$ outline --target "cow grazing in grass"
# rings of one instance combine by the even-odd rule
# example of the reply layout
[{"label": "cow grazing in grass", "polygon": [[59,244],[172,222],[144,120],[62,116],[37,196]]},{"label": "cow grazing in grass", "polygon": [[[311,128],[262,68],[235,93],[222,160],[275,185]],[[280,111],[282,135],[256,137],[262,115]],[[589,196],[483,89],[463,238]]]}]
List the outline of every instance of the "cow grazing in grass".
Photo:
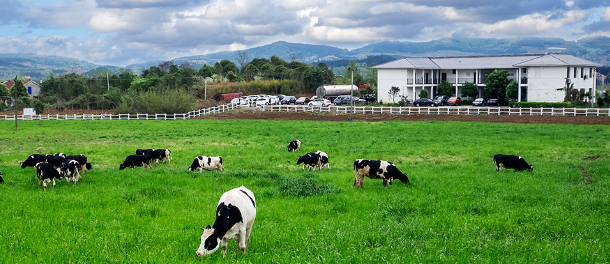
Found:
[{"label": "cow grazing in grass", "polygon": [[47,157],[51,155],[45,154],[32,154],[23,162],[19,163],[21,164],[21,168],[31,167],[35,167],[36,165],[37,164],[41,162],[46,162]]},{"label": "cow grazing in grass", "polygon": [[152,153],[156,150],[154,149],[137,149],[136,151],[136,155],[152,155]]},{"label": "cow grazing in grass", "polygon": [[256,215],[256,204],[254,195],[250,190],[243,186],[224,193],[221,197],[216,209],[216,218],[213,226],[208,225],[206,228],[202,228],[203,232],[200,245],[196,253],[199,258],[205,255],[209,255],[215,252],[222,245],[223,258],[226,254],[228,241],[235,238],[239,249],[245,254],[250,240],[250,236],[252,228]]},{"label": "cow grazing in grass", "polygon": [[61,170],[61,172],[62,176],[66,178],[67,182],[69,183],[71,179],[76,185],[80,179],[82,182],[82,178],[79,172],[79,170],[81,167],[80,163],[76,160],[74,160],[66,159],[62,165]]},{"label": "cow grazing in grass", "polygon": [[52,156],[57,156],[65,158],[66,157],[65,153],[56,153]]},{"label": "cow grazing in grass", "polygon": [[328,155],[324,152],[317,150],[319,151],[315,152],[317,154],[321,156],[321,166],[322,168],[326,166],[328,169],[329,167],[329,160]]},{"label": "cow grazing in grass", "polygon": [[383,185],[386,186],[387,184],[392,185],[393,180],[397,179],[406,184],[410,184],[406,173],[403,174],[400,170],[398,170],[394,164],[390,162],[379,160],[375,160],[359,159],[354,162],[354,186],[358,186],[363,187],[364,175],[372,179],[383,179]]},{"label": "cow grazing in grass", "polygon": [[168,149],[155,149],[150,155],[152,160],[153,159],[157,161],[155,162],[159,163],[160,159],[163,163],[166,159],[170,164],[172,160],[173,160],[171,156],[171,151]]},{"label": "cow grazing in grass", "polygon": [[224,171],[222,157],[219,156],[217,157],[197,156],[194,160],[192,164],[189,168],[188,171],[193,171],[198,170],[196,171],[202,172],[202,170],[208,170],[206,171],[216,170],[221,172]]},{"label": "cow grazing in grass", "polygon": [[63,179],[59,171],[59,169],[54,168],[51,164],[44,162],[40,162],[35,165],[36,171],[37,169],[37,174],[39,185],[43,186],[46,191],[47,183],[51,182],[53,183],[53,187],[55,187],[56,183],[55,183],[54,179],[62,180]]},{"label": "cow grazing in grass", "polygon": [[119,169],[122,170],[128,167],[134,169],[135,166],[142,167],[145,169],[150,168],[150,167],[149,163],[151,159],[151,155],[131,155],[127,157],[126,157],[125,161],[121,164]]},{"label": "cow grazing in grass", "polygon": [[2,174],[0,171],[0,183],[4,183],[3,176],[2,178]]},{"label": "cow grazing in grass", "polygon": [[533,170],[533,166],[528,164],[521,156],[496,154],[494,157],[494,161],[496,165],[496,171],[500,171],[503,167],[509,169],[515,169],[515,171],[526,170],[534,171]]},{"label": "cow grazing in grass", "polygon": [[81,167],[79,170],[84,173],[89,169],[91,169],[91,163],[86,162],[88,161],[87,157],[82,154],[78,154],[80,155],[72,155],[66,156],[65,160],[77,160]]},{"label": "cow grazing in grass", "polygon": [[314,153],[307,153],[307,154],[303,156],[299,156],[297,161],[297,165],[302,163],[303,165],[303,170],[307,167],[310,172],[313,167],[314,171],[316,166],[317,167],[321,170],[322,163],[321,159],[322,161],[321,155]]},{"label": "cow grazing in grass", "polygon": [[48,155],[46,158],[46,162],[52,165],[56,168],[60,168],[61,167],[63,162],[64,162],[65,156],[60,156],[52,155],[54,156]]},{"label": "cow grazing in grass", "polygon": [[300,151],[300,147],[301,143],[300,140],[297,139],[289,143],[288,148],[288,150],[289,152]]}]

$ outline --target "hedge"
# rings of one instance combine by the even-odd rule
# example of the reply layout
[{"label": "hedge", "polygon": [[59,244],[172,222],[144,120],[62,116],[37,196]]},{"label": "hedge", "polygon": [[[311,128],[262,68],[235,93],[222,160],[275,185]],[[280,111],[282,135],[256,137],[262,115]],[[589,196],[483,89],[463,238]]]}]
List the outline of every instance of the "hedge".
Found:
[{"label": "hedge", "polygon": [[511,102],[509,103],[511,107],[520,108],[518,107],[525,108],[573,108],[574,106],[569,102],[558,102],[554,103],[542,102]]}]

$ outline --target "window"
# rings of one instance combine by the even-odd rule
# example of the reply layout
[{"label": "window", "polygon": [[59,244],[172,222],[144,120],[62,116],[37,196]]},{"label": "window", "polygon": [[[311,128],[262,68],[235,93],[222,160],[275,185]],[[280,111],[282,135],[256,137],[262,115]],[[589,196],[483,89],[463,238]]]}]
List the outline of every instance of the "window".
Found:
[{"label": "window", "polygon": [[581,78],[584,78],[584,69],[585,68],[581,67]]},{"label": "window", "polygon": [[453,69],[452,72],[452,74],[456,74],[456,69]]},{"label": "window", "polygon": [[592,74],[593,76],[592,72],[593,74],[592,69],[591,67],[589,70],[589,78],[591,78],[593,77]]},{"label": "window", "polygon": [[31,96],[32,92],[32,87],[28,87],[28,94],[30,94]]},{"label": "window", "polygon": [[527,68],[522,68],[522,73],[525,73],[523,74],[527,73]]},{"label": "window", "polygon": [[577,78],[577,67],[574,67],[574,71],[573,78]]},{"label": "window", "polygon": [[467,71],[466,76],[470,76],[470,72],[468,72]]},{"label": "window", "polygon": [[569,78],[570,76],[570,67],[567,67],[567,74],[566,78]]}]

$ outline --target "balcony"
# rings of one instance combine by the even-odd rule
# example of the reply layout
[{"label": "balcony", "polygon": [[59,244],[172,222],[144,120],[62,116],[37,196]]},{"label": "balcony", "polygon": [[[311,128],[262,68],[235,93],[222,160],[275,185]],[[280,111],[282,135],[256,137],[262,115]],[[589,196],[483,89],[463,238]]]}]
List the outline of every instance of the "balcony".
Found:
[{"label": "balcony", "polygon": [[526,77],[522,77],[521,80],[521,82],[519,83],[524,84],[528,84],[528,78]]}]

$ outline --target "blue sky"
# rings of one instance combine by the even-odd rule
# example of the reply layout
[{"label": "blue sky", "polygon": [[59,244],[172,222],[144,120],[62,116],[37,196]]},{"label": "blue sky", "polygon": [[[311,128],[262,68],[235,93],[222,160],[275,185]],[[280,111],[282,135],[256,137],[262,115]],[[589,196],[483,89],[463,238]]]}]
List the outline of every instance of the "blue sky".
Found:
[{"label": "blue sky", "polygon": [[380,41],[426,41],[444,38],[464,38],[558,37],[568,40],[575,40],[594,35],[610,36],[610,0],[525,0],[503,1],[475,0],[425,0],[403,1],[355,0],[151,0],[0,0],[3,12],[0,22],[0,53],[28,53],[72,57],[96,63],[122,66],[152,60],[166,60],[178,57],[255,47],[281,40],[291,42],[328,45],[343,48],[353,49]]}]

